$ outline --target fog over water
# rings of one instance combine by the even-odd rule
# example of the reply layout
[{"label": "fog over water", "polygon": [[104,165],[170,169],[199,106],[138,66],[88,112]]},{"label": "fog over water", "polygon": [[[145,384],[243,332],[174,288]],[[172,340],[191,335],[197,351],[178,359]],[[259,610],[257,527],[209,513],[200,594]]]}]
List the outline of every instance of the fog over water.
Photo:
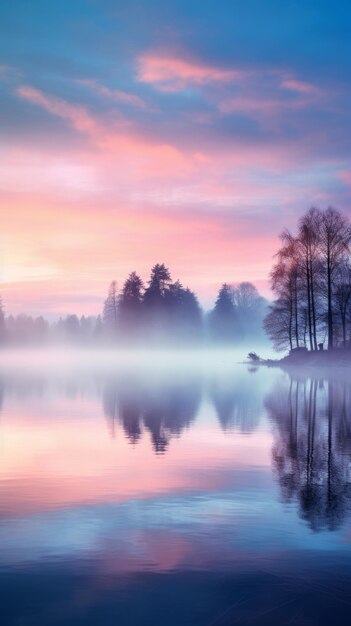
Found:
[{"label": "fog over water", "polygon": [[[286,373],[278,368],[254,367],[240,363],[245,355],[231,351],[40,351],[8,351],[0,355],[0,580],[6,624],[19,624],[25,616],[28,624],[164,623],[171,624],[270,624],[295,623],[327,624],[333,614],[337,623],[346,623],[350,569],[351,504],[350,475],[351,449],[351,386],[347,372]],[[328,587],[328,594],[321,595],[320,589]]]}]

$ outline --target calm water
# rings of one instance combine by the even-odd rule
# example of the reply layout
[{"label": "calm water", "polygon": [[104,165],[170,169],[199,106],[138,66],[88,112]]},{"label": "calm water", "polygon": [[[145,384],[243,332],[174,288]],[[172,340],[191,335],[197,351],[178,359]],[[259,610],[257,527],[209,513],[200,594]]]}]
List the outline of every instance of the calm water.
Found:
[{"label": "calm water", "polygon": [[351,444],[351,385],[347,373],[315,378],[302,375],[292,377],[276,369],[251,370],[245,365],[236,365],[230,355],[207,359],[184,355],[178,358],[125,357],[109,363],[103,356],[33,358],[29,356],[2,358],[0,370],[0,543],[1,625],[142,625],[315,624],[350,624],[351,543],[350,476]]}]

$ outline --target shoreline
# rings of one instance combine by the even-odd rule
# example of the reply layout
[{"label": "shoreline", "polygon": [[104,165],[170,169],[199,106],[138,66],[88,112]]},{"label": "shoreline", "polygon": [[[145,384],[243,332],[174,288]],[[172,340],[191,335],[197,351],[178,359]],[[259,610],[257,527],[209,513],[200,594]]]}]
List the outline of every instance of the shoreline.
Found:
[{"label": "shoreline", "polygon": [[310,369],[323,369],[324,371],[329,368],[351,369],[351,350],[337,348],[331,351],[308,351],[301,353],[291,353],[280,359],[261,359],[257,362],[253,361],[247,361],[252,365],[263,365],[267,367],[277,367],[286,370],[305,368]]}]

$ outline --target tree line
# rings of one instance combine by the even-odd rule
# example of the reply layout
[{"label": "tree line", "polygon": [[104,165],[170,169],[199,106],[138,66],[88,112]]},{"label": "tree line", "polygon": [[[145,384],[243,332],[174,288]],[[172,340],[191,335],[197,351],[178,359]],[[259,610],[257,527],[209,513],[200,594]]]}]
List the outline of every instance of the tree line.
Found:
[{"label": "tree line", "polygon": [[347,217],[332,207],[322,210],[313,206],[299,220],[296,233],[285,230],[281,235],[281,246],[275,257],[275,262],[271,274],[271,285],[275,298],[264,321],[264,329],[277,350],[291,349],[304,347],[312,351],[327,345],[329,351],[336,347],[348,347],[351,343],[351,263],[350,258],[351,224]]},{"label": "tree line", "polygon": [[52,322],[51,323],[41,315],[36,317],[23,313],[16,315],[6,315],[4,309],[0,296],[0,343],[3,345],[43,345],[49,343],[91,343],[99,340],[102,336],[102,321],[101,316],[78,316],[74,314],[68,315]]},{"label": "tree line", "polygon": [[94,316],[78,316],[74,314],[68,315],[50,323],[41,316],[34,317],[24,314],[6,316],[0,298],[0,338],[2,342],[11,345],[57,343],[116,345],[200,345],[210,343],[224,345],[238,345],[253,337],[263,339],[262,323],[267,309],[267,304],[253,284],[245,281],[237,285],[225,283],[220,287],[214,306],[209,312],[204,312],[195,293],[188,287],[184,287],[179,280],[173,281],[169,268],[162,263],[157,263],[152,267],[149,279],[145,284],[136,271],[131,272],[120,288],[114,279],[110,284],[101,314]]},{"label": "tree line", "polygon": [[207,341],[224,344],[240,343],[249,335],[262,336],[262,323],[267,303],[259,294],[255,286],[245,281],[236,286],[224,283],[219,290],[214,307],[209,313],[204,314],[195,293],[181,284],[179,280],[173,282],[168,268],[163,264],[156,264],[152,268],[149,280],[145,285],[137,272],[130,273],[119,292],[115,280],[111,283],[103,311],[103,326],[110,336],[129,343],[138,341],[195,344]]}]

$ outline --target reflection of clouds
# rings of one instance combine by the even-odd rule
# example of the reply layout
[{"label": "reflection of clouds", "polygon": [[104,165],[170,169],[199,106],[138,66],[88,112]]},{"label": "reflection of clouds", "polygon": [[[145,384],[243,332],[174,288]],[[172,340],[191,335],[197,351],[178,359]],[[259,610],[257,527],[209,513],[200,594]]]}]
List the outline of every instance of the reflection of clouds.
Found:
[{"label": "reflection of clouds", "polygon": [[273,448],[273,460],[284,501],[298,500],[301,517],[307,521],[313,530],[329,529],[334,530],[339,527],[349,514],[351,498],[351,475],[350,471],[351,451],[351,386],[347,378],[325,380],[313,378],[292,378],[276,387],[266,398],[266,406],[276,426],[276,439]]},{"label": "reflection of clouds", "polygon": [[[166,570],[176,569],[180,564],[184,567],[203,567],[212,562],[228,562],[238,554],[247,554],[254,550],[259,550],[263,540],[273,544],[279,525],[279,520],[273,520],[269,523],[270,512],[267,508],[267,499],[271,498],[269,481],[262,481],[262,468],[246,475],[241,485],[235,485],[235,492],[231,489],[222,490],[218,483],[215,492],[169,494],[146,500],[133,500],[123,503],[103,503],[43,512],[11,518],[0,524],[0,543],[3,565],[37,561],[44,557],[49,560],[61,558],[85,559],[88,568],[92,560],[101,561],[107,564],[110,571]],[[276,541],[274,549],[279,553],[282,544]],[[257,520],[264,525],[258,530]],[[285,538],[279,540],[286,545]],[[248,499],[248,490],[252,497]]]}]

